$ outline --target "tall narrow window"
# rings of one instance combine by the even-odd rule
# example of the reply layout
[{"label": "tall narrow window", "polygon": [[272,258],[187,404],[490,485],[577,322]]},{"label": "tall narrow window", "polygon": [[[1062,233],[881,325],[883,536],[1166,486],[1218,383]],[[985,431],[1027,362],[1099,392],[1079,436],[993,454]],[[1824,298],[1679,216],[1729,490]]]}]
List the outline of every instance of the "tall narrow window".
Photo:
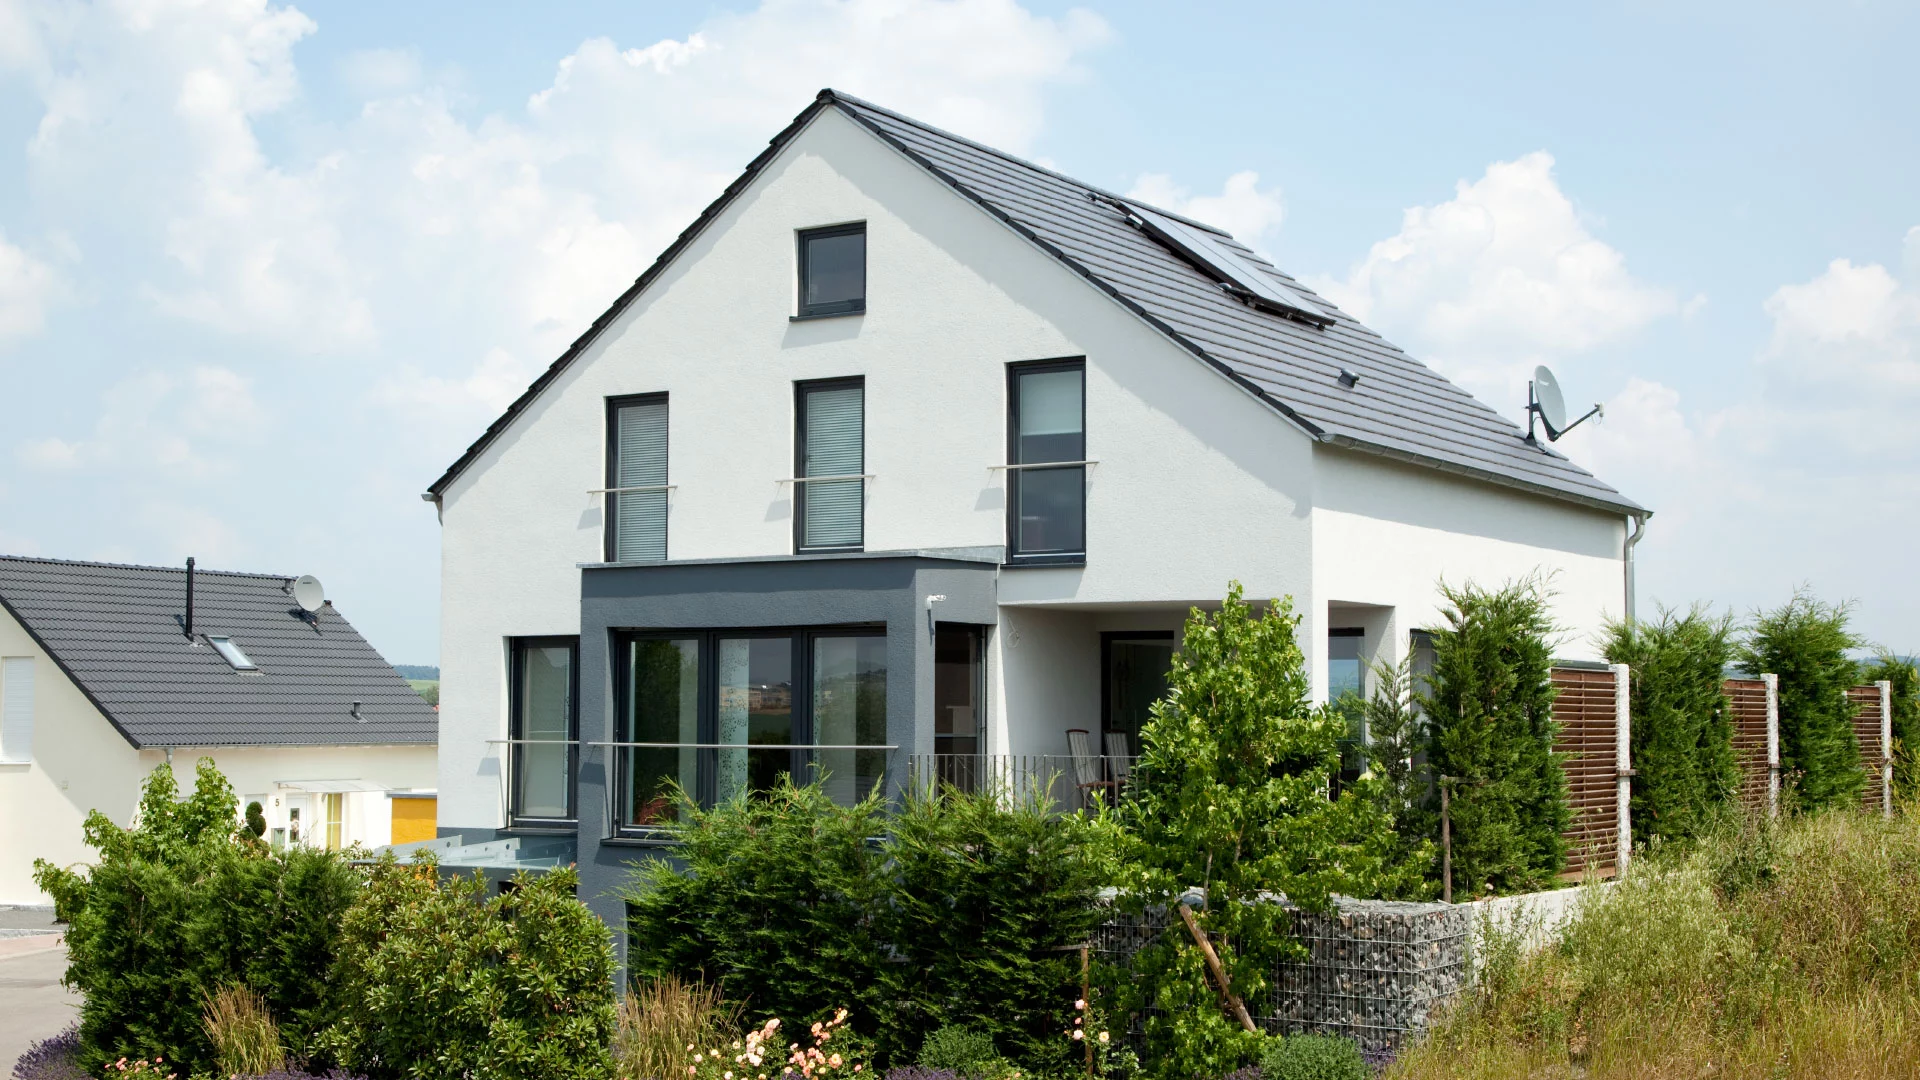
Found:
[{"label": "tall narrow window", "polygon": [[937,623],[934,635],[934,779],[967,791],[977,790],[980,755],[984,748],[984,628],[953,623]]},{"label": "tall narrow window", "polygon": [[344,802],[344,794],[335,792],[320,794],[322,816],[324,847],[330,851],[339,851],[343,846]]},{"label": "tall narrow window", "polygon": [[1365,771],[1365,748],[1367,740],[1363,702],[1364,687],[1363,630],[1359,628],[1329,628],[1328,632],[1328,700],[1334,712],[1345,721],[1346,730],[1340,744],[1342,760],[1341,783],[1353,782]]},{"label": "tall narrow window", "polygon": [[616,562],[660,561],[666,559],[668,500],[668,402],[665,394],[633,398],[618,398],[609,400],[607,488],[607,559]]},{"label": "tall narrow window", "polygon": [[759,793],[772,789],[782,775],[795,774],[796,715],[794,697],[794,640],[790,634],[777,637],[722,637],[716,642],[717,694],[717,798],[723,801],[745,792]]},{"label": "tall narrow window", "polygon": [[843,805],[851,805],[868,795],[884,777],[887,753],[881,746],[886,745],[886,684],[888,669],[885,636],[876,634],[852,636],[814,636],[811,655],[813,743],[817,747],[815,763],[828,795]]},{"label": "tall narrow window", "polygon": [[1010,561],[1043,562],[1073,562],[1085,558],[1084,368],[1081,360],[1016,365],[1010,369],[1009,496],[1008,544]]},{"label": "tall narrow window", "polygon": [[34,657],[0,658],[0,763],[23,763],[31,761],[34,724]]},{"label": "tall narrow window", "polygon": [[795,508],[796,549],[803,551],[860,549],[863,542],[864,477],[864,386],[858,378],[797,384],[797,407]]},{"label": "tall narrow window", "polygon": [[527,638],[514,641],[510,725],[512,776],[511,814],[516,823],[560,822],[574,820],[574,767],[577,759],[576,668],[578,645],[577,638]]},{"label": "tall narrow window", "polygon": [[803,230],[799,234],[799,317],[861,313],[865,308],[866,258],[866,228],[864,223]]},{"label": "tall narrow window", "polygon": [[621,778],[618,823],[624,827],[646,829],[675,821],[677,792],[699,798],[697,763],[701,700],[701,641],[697,638],[648,638],[628,639],[624,654],[624,717],[620,739],[633,745],[621,748],[618,758]]}]

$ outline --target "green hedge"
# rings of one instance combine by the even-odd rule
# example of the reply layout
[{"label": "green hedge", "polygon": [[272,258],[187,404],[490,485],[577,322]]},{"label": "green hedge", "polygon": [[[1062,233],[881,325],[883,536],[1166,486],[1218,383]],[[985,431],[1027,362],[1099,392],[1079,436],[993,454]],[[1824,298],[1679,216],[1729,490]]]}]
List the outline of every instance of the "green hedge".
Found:
[{"label": "green hedge", "polygon": [[1697,609],[1681,614],[1663,610],[1655,622],[1609,623],[1603,648],[1607,661],[1630,666],[1631,752],[1635,776],[1631,782],[1631,819],[1636,840],[1657,838],[1670,841],[1694,837],[1734,798],[1739,780],[1732,744],[1730,705],[1724,690],[1725,671],[1734,654],[1731,618],[1714,618]]},{"label": "green hedge", "polygon": [[1846,605],[1827,604],[1805,592],[1798,592],[1779,609],[1757,614],[1736,659],[1748,672],[1777,674],[1781,764],[1799,808],[1810,811],[1857,804],[1866,781],[1852,720],[1855,709],[1846,692],[1859,681],[1859,667],[1847,653],[1863,643],[1849,628],[1850,610]]},{"label": "green hedge", "polygon": [[1895,764],[1895,796],[1905,801],[1920,797],[1920,672],[1911,660],[1883,653],[1872,662],[1862,676],[1864,683],[1886,681],[1890,682]]}]

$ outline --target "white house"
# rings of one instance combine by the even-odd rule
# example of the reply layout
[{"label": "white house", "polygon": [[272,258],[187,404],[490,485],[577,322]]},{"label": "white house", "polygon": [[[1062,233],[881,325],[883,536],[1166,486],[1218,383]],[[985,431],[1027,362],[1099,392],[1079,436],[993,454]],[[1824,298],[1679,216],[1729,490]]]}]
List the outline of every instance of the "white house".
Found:
[{"label": "white house", "polygon": [[64,866],[89,861],[81,824],[93,809],[126,826],[134,815],[144,779],[161,762],[171,762],[182,791],[191,789],[198,760],[211,757],[236,789],[236,815],[249,800],[261,802],[273,844],[372,845],[431,837],[435,833],[436,725],[433,710],[328,603],[309,611],[296,602],[293,577],[0,556],[0,904],[50,904],[31,879],[36,857]]},{"label": "white house", "polygon": [[843,94],[825,90],[429,490],[443,528],[440,831],[473,840],[541,830],[576,835],[586,894],[597,902],[664,812],[667,779],[708,800],[817,766],[846,794],[925,766],[960,778],[1007,755],[1067,754],[1072,729],[1130,748],[1190,606],[1216,604],[1233,579],[1254,599],[1291,596],[1302,613],[1318,694],[1360,684],[1363,660],[1399,658],[1437,618],[1439,581],[1497,584],[1535,572],[1551,575],[1566,657],[1591,656],[1593,632],[1631,603],[1631,540],[1647,512],[1215,229],[1094,188]]}]

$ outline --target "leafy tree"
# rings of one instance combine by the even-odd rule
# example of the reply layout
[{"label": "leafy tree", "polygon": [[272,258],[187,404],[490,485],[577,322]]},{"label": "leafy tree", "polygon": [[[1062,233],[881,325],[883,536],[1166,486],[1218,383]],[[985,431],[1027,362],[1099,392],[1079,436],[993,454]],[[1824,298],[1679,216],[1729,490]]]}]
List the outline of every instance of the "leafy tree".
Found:
[{"label": "leafy tree", "polygon": [[1725,670],[1734,654],[1731,616],[1713,617],[1696,607],[1681,615],[1663,608],[1656,622],[1610,622],[1605,630],[1604,654],[1609,662],[1630,666],[1631,754],[1636,775],[1632,780],[1631,816],[1635,834],[1672,841],[1699,835],[1711,817],[1735,798],[1739,777],[1732,745],[1730,705],[1724,691]]},{"label": "leafy tree", "polygon": [[1435,659],[1429,690],[1418,698],[1431,723],[1428,760],[1437,777],[1450,777],[1452,862],[1457,891],[1469,896],[1527,891],[1544,887],[1565,867],[1565,831],[1571,818],[1561,757],[1553,751],[1552,637],[1557,633],[1547,610],[1548,595],[1539,579],[1531,578],[1491,592],[1471,585],[1440,588],[1450,606],[1444,613],[1446,626],[1433,632]]},{"label": "leafy tree", "polygon": [[[1365,897],[1407,888],[1418,871],[1391,863],[1394,836],[1367,777],[1330,799],[1344,722],[1326,707],[1314,706],[1291,601],[1276,601],[1256,615],[1235,582],[1217,613],[1193,610],[1171,670],[1168,695],[1152,707],[1131,794],[1117,810],[1126,832],[1121,892],[1135,909],[1170,909],[1187,889],[1205,890],[1206,906],[1197,919],[1214,944],[1237,996],[1257,1000],[1277,959],[1304,956],[1304,948],[1287,936],[1289,909],[1270,900],[1278,893],[1305,910],[1326,910],[1334,892]],[[1224,1075],[1257,1057],[1263,1037],[1245,1032],[1224,1014],[1201,952],[1177,918],[1158,941],[1137,953],[1125,1008],[1159,1007],[1146,1018],[1147,1051],[1157,1075],[1173,1080]]]},{"label": "leafy tree", "polygon": [[1827,604],[1801,589],[1782,608],[1756,613],[1747,638],[1735,654],[1738,663],[1749,672],[1777,674],[1781,767],[1793,781],[1798,805],[1810,811],[1857,804],[1866,780],[1852,723],[1855,710],[1846,693],[1859,680],[1859,667],[1847,654],[1863,643],[1849,628],[1850,606]]},{"label": "leafy tree", "polygon": [[1367,736],[1366,755],[1376,797],[1385,816],[1394,823],[1392,864],[1417,871],[1420,879],[1394,898],[1416,900],[1438,896],[1438,821],[1430,805],[1433,780],[1424,758],[1428,736],[1425,718],[1416,705],[1412,668],[1413,657],[1410,652],[1398,665],[1372,664],[1373,687],[1363,706]]},{"label": "leafy tree", "polygon": [[1912,799],[1920,795],[1920,671],[1910,659],[1883,652],[1867,668],[1861,678],[1866,683],[1885,681],[1890,682],[1894,744],[1894,779],[1897,798]]}]

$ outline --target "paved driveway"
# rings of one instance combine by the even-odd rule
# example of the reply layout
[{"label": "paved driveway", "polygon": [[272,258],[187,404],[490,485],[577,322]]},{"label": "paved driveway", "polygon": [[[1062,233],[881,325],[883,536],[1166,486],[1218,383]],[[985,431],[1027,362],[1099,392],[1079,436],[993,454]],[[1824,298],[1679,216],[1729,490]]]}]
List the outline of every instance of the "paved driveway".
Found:
[{"label": "paved driveway", "polygon": [[0,937],[0,1076],[10,1075],[15,1061],[34,1042],[58,1033],[76,1019],[80,997],[64,989],[59,982],[66,966],[66,951],[59,936],[48,935],[29,937]]}]

